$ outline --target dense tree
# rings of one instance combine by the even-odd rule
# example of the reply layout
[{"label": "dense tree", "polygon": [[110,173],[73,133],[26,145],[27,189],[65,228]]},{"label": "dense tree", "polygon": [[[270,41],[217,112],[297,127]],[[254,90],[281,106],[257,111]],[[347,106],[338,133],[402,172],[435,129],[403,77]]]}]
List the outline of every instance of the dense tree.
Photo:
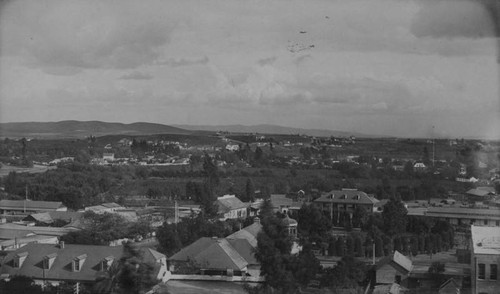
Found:
[{"label": "dense tree", "polygon": [[361,206],[357,205],[353,213],[352,222],[353,227],[358,228],[360,228],[364,226],[364,225],[368,220],[368,214],[365,208]]},{"label": "dense tree", "polygon": [[321,210],[313,205],[304,204],[298,212],[297,218],[298,224],[298,231],[301,236],[306,237],[319,237],[323,238],[325,234],[330,228],[329,221],[321,211]]},{"label": "dense tree", "polygon": [[302,251],[296,256],[291,257],[290,269],[293,274],[295,279],[299,284],[303,285],[307,285],[321,270],[321,266],[319,260],[315,256],[312,251],[311,245],[307,242],[303,247]]},{"label": "dense tree", "polygon": [[248,178],[246,182],[245,189],[245,196],[246,196],[244,200],[247,201],[252,201],[252,203],[255,199],[255,189],[254,184],[251,178]]},{"label": "dense tree", "polygon": [[395,199],[390,199],[384,207],[382,214],[383,224],[384,224],[383,231],[390,236],[393,236],[404,233],[406,231],[407,217],[407,211],[403,204],[401,200]]},{"label": "dense tree", "polygon": [[340,237],[338,237],[335,244],[336,250],[336,252],[337,256],[341,256],[341,257],[345,256],[346,253],[345,240],[341,235]]},{"label": "dense tree", "polygon": [[105,272],[106,276],[99,278],[94,286],[93,291],[94,293],[105,294],[116,294],[120,293],[133,294],[145,293],[147,291],[158,282],[153,275],[154,265],[145,262],[139,249],[134,247],[131,243],[125,243],[123,247],[123,254],[119,261],[113,263],[110,269]]},{"label": "dense tree", "polygon": [[98,214],[91,211],[84,212],[84,214],[82,222],[85,228],[81,230],[72,232],[62,236],[61,240],[69,244],[108,245],[111,241],[124,238],[133,239],[137,237],[145,237],[153,231],[148,222],[129,222],[119,215],[110,213]]},{"label": "dense tree", "polygon": [[360,236],[356,235],[353,239],[354,245],[354,253],[356,257],[362,257],[364,256],[363,243],[363,242]]},{"label": "dense tree", "polygon": [[443,274],[445,271],[445,264],[438,261],[432,263],[429,267],[428,272],[434,287],[437,288],[446,280],[446,276]]},{"label": "dense tree", "polygon": [[366,278],[367,267],[365,263],[357,260],[353,257],[343,257],[339,262],[334,268],[326,270],[321,279],[321,286],[330,288],[335,289],[351,289],[355,290],[360,289]]},{"label": "dense tree", "polygon": [[[1,280],[0,283],[0,293],[25,293],[36,294],[41,293],[39,294],[45,293],[40,285],[35,284],[34,280],[28,277],[24,276],[13,276],[9,281]],[[55,291],[51,293],[56,293]]]},{"label": "dense tree", "polygon": [[292,259],[290,252],[292,244],[282,220],[273,214],[270,201],[265,201],[261,209],[261,221],[263,228],[257,237],[258,245],[255,256],[261,264],[261,272],[266,278],[265,285],[276,289],[282,293],[293,293],[297,289],[294,275],[291,269],[292,263]]}]

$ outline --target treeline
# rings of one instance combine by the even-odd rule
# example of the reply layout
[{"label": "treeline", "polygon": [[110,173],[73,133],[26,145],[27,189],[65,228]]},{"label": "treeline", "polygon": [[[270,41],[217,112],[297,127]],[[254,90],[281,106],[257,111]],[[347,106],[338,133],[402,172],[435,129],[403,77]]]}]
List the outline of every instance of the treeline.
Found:
[{"label": "treeline", "polygon": [[[265,284],[249,289],[249,293],[302,293],[301,289],[307,288],[313,281],[317,286],[335,291],[339,289],[350,289],[354,291],[363,288],[367,280],[366,274],[367,270],[366,264],[351,257],[344,257],[333,269],[323,269],[313,251],[315,242],[311,240],[320,236],[316,235],[328,229],[324,226],[313,230],[308,237],[302,236],[299,241],[303,249],[297,254],[291,253],[293,239],[289,236],[283,221],[283,215],[273,213],[268,200],[262,207],[260,216],[263,227],[257,237],[258,245],[256,252],[256,257],[261,265],[261,273],[266,277]],[[317,217],[312,223],[320,222],[321,216],[310,210]],[[301,227],[298,232],[305,232],[306,227]],[[306,217],[307,213],[302,215]]]},{"label": "treeline", "polygon": [[217,237],[221,238],[231,234],[236,231],[242,226],[248,224],[248,222],[241,224],[237,221],[230,220],[225,222],[219,221],[212,221],[206,218],[204,215],[200,214],[200,215],[185,219],[176,224],[169,224],[166,222],[156,230],[156,236],[159,243],[158,250],[169,256],[174,254],[184,247],[189,245],[195,241],[202,237]]},{"label": "treeline", "polygon": [[97,214],[91,211],[88,211],[84,213],[82,221],[84,229],[72,232],[62,236],[60,240],[70,244],[99,245],[109,245],[111,241],[127,238],[128,239],[140,239],[145,238],[154,231],[148,222],[143,221],[133,222],[128,222],[121,215],[111,213]]},{"label": "treeline", "polygon": [[[324,255],[337,256],[372,257],[374,245],[376,257],[388,255],[396,250],[407,255],[430,254],[451,249],[454,245],[454,228],[446,221],[437,221],[427,218],[416,216],[409,216],[402,202],[396,199],[392,199],[387,202],[382,213],[370,213],[359,207],[355,209],[353,213],[344,212],[328,214],[311,205],[303,205],[296,215],[298,222],[298,231],[300,236],[316,244],[316,248]],[[345,236],[334,236],[329,233],[333,225],[342,225],[349,233]],[[359,228],[359,231],[352,231],[353,228]]]},{"label": "treeline", "polygon": [[3,179],[3,184],[6,192],[24,198],[26,192],[29,199],[33,200],[48,201],[60,201],[70,209],[77,210],[89,206],[101,203],[106,200],[102,194],[106,192],[112,187],[127,179],[131,180],[136,179],[141,177],[141,170],[131,166],[124,166],[108,168],[74,162],[71,163],[59,165],[57,169],[38,174],[19,174],[12,172]]}]

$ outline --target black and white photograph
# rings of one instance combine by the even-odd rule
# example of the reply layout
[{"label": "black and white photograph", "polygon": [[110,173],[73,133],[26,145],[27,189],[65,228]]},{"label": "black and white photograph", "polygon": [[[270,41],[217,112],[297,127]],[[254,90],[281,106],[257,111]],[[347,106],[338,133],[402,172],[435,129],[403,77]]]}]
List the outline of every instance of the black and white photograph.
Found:
[{"label": "black and white photograph", "polygon": [[0,0],[0,293],[69,294],[421,294],[500,294],[500,0]]}]

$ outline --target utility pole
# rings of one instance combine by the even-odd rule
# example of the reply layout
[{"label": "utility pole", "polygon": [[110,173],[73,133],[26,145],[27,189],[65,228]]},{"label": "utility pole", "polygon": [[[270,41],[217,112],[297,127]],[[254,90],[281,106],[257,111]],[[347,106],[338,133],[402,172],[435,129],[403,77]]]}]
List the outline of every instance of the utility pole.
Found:
[{"label": "utility pole", "polygon": [[26,212],[26,203],[28,199],[28,188],[26,183],[25,188],[25,199],[23,203],[23,210],[25,214]]},{"label": "utility pole", "polygon": [[432,126],[432,131],[433,129],[432,134],[433,138],[432,139],[432,148],[433,146],[432,153],[432,164],[434,168],[435,160],[435,134],[434,132],[435,126]]},{"label": "utility pole", "polygon": [[372,264],[375,265],[375,243],[373,240],[372,243],[373,241],[372,246],[372,257],[373,259]]},{"label": "utility pole", "polygon": [[174,201],[175,205],[174,220],[176,226],[179,221],[179,209],[177,200]]}]

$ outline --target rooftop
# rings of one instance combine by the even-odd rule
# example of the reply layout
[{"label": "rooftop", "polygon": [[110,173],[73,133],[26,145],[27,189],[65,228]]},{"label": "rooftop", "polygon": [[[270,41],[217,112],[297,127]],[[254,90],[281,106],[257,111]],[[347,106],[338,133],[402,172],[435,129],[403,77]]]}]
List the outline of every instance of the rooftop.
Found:
[{"label": "rooftop", "polygon": [[226,239],[203,237],[196,241],[169,258],[169,260],[182,261],[194,260],[198,265],[203,265],[205,269],[225,269],[242,270],[249,264]]},{"label": "rooftop", "polygon": [[38,209],[41,210],[54,210],[65,206],[61,202],[43,201],[21,200],[0,200],[0,209],[22,209],[26,208],[28,210]]},{"label": "rooftop", "polygon": [[491,227],[475,226],[471,226],[471,234],[473,246],[473,254],[483,254],[500,255],[500,227]]},{"label": "rooftop", "polygon": [[[66,244],[63,249],[59,245],[47,244],[38,244],[30,243],[30,244],[11,252],[6,256],[0,270],[0,274],[19,275],[29,276],[35,278],[41,278],[57,280],[70,280],[91,281],[95,280],[100,269],[99,264],[105,257],[114,256],[117,260],[122,256],[123,252],[122,246],[111,247],[107,246],[81,245]],[[42,270],[42,262],[43,258],[52,254],[57,254],[53,264],[50,269]],[[82,265],[79,272],[72,271],[71,267],[71,263],[75,258],[84,256],[86,253],[85,261]],[[16,255],[23,253],[28,255],[20,268],[13,267],[13,260]]]},{"label": "rooftop", "polygon": [[353,203],[370,204],[374,204],[380,201],[375,198],[370,196],[364,192],[352,189],[347,190],[333,190],[327,193],[322,195],[313,202],[328,203]]},{"label": "rooftop", "polygon": [[466,194],[474,196],[484,197],[490,195],[494,194],[494,193],[487,189],[484,188],[484,187],[481,189],[471,189],[466,192]]},{"label": "rooftop", "polygon": [[429,207],[425,214],[429,216],[436,216],[455,215],[461,218],[475,218],[479,216],[483,217],[487,216],[500,218],[500,208],[479,209],[479,208],[455,207]]},{"label": "rooftop", "polygon": [[216,202],[218,206],[219,210],[219,213],[226,213],[232,210],[244,208],[248,207],[246,206],[248,205],[244,203],[238,198],[234,195],[225,195],[217,198]]}]

